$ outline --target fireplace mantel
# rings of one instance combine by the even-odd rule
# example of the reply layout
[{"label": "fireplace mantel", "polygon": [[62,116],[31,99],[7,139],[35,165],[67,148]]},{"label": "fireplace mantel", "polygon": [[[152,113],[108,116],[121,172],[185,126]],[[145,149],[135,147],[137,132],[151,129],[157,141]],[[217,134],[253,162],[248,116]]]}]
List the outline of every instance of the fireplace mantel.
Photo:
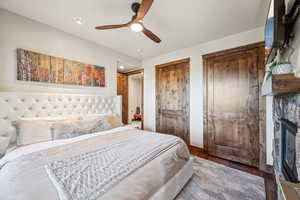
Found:
[{"label": "fireplace mantel", "polygon": [[272,96],[288,94],[295,93],[300,93],[300,78],[295,77],[295,75],[293,74],[280,74],[278,75],[274,75],[270,76],[262,86],[262,91],[261,91],[263,96]]}]

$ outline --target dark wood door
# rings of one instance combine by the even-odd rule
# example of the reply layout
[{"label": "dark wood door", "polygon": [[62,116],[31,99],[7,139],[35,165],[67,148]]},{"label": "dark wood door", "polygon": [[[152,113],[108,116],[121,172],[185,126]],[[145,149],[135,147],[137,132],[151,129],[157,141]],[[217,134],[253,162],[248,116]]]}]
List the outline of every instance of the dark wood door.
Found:
[{"label": "dark wood door", "polygon": [[176,61],[174,62],[156,66],[156,131],[162,133],[174,135],[180,137],[189,145],[190,140],[189,129],[189,59],[183,59],[185,60]]},{"label": "dark wood door", "polygon": [[122,122],[125,124],[129,123],[128,122],[128,76],[125,74],[121,73],[117,73],[117,95],[123,96],[122,97]]},{"label": "dark wood door", "polygon": [[204,85],[205,95],[204,99],[205,103],[205,148],[209,154],[215,156],[253,166],[258,167],[259,161],[259,74],[260,54],[262,52],[258,46],[248,46],[204,56]]}]

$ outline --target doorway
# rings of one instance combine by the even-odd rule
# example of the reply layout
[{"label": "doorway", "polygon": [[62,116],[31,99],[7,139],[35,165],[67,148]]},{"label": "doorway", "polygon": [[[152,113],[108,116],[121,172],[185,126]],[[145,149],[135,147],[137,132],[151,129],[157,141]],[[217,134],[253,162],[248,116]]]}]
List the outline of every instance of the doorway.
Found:
[{"label": "doorway", "polygon": [[137,70],[124,73],[118,72],[117,84],[117,88],[118,88],[117,94],[122,96],[122,120],[124,124],[134,124],[141,129],[143,129],[143,95],[144,97],[143,84],[144,78],[143,69],[139,70]]},{"label": "doorway", "polygon": [[262,164],[265,164],[265,98],[260,96],[259,90],[264,74],[264,43],[258,43],[203,56],[204,66],[204,147],[206,152],[211,155],[251,166],[263,168]]},{"label": "doorway", "polygon": [[177,61],[156,66],[156,131],[162,133],[174,135],[179,137],[183,139],[188,146],[190,144],[190,140],[189,101],[190,96],[189,89],[189,67],[190,59],[185,59]]}]

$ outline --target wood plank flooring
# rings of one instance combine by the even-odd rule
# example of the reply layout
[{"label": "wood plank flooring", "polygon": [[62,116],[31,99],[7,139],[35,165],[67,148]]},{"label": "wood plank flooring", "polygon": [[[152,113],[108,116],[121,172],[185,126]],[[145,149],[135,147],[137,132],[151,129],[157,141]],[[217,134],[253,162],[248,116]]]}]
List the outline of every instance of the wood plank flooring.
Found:
[{"label": "wood plank flooring", "polygon": [[273,174],[269,174],[259,170],[259,169],[231,161],[226,160],[212,156],[209,155],[204,152],[203,149],[198,148],[191,146],[190,147],[190,151],[192,155],[202,158],[222,164],[231,168],[237,169],[251,174],[259,176],[264,178],[265,182],[266,198],[266,200],[277,200],[277,188],[275,178]]}]

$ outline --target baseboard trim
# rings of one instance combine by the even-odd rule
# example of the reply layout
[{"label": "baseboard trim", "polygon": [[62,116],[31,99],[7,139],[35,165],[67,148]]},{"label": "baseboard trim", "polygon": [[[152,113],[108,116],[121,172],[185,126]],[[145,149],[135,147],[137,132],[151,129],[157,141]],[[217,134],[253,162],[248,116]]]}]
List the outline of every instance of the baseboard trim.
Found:
[{"label": "baseboard trim", "polygon": [[205,152],[204,148],[198,147],[191,145],[189,145],[189,149],[192,153],[193,151],[196,152],[205,153]]}]

